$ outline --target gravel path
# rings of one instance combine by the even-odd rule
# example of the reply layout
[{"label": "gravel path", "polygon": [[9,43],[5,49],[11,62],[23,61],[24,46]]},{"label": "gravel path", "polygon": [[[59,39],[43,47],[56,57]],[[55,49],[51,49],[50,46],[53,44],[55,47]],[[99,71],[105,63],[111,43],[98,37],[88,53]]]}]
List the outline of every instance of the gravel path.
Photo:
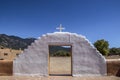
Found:
[{"label": "gravel path", "polygon": [[120,80],[120,77],[110,76],[96,77],[78,77],[64,76],[57,76],[43,77],[37,77],[23,76],[25,77],[21,76],[23,77],[19,76],[0,76],[0,80]]}]

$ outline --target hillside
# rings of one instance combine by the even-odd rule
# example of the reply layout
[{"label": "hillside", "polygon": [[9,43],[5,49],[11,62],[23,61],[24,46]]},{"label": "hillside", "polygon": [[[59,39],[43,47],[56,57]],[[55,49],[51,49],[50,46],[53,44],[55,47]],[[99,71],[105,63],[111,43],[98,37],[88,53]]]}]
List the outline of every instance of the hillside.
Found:
[{"label": "hillside", "polygon": [[21,49],[27,48],[26,47],[32,43],[35,39],[36,38],[24,38],[26,39],[15,36],[11,36],[4,34],[0,34],[0,47],[3,48],[7,48],[18,49],[22,48]]},{"label": "hillside", "polygon": [[51,56],[70,56],[71,54],[71,48],[69,47],[57,46],[49,46],[50,57]]}]

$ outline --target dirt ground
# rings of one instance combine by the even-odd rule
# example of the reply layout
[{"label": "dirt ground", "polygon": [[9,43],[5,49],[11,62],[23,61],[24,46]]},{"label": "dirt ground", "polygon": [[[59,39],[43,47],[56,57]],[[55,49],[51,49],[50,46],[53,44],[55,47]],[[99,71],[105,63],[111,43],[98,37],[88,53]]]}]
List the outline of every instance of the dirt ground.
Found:
[{"label": "dirt ground", "polygon": [[52,75],[57,75],[57,74],[61,75],[65,74],[63,75],[71,75],[71,57],[50,57],[50,61],[49,64],[50,68],[48,69],[50,69],[49,73]]},{"label": "dirt ground", "polygon": [[57,76],[43,77],[36,77],[28,76],[30,77],[26,76],[21,77],[19,76],[2,76],[1,75],[0,80],[120,80],[120,77],[109,76],[97,77],[78,77],[64,76]]}]

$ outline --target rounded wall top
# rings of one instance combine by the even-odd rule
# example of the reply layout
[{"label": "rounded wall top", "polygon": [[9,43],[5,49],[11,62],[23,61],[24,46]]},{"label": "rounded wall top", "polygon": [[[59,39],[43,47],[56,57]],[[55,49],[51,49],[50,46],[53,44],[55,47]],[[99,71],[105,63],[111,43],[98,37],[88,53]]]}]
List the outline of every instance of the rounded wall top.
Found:
[{"label": "rounded wall top", "polygon": [[[51,35],[59,35],[59,34],[64,36],[64,35],[68,34],[69,35],[73,35],[79,37],[87,39],[86,38],[86,37],[80,34],[67,32],[55,32],[51,33],[43,34],[42,37],[43,37]],[[40,37],[37,38],[40,39]]]}]

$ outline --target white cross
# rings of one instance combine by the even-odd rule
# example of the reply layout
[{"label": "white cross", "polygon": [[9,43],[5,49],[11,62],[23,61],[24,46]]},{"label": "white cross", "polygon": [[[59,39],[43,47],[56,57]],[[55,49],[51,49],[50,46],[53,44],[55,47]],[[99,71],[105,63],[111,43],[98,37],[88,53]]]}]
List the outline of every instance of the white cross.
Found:
[{"label": "white cross", "polygon": [[62,27],[62,24],[59,24],[61,25],[57,28],[55,29],[58,29],[61,33],[62,31],[62,30],[66,29]]}]

